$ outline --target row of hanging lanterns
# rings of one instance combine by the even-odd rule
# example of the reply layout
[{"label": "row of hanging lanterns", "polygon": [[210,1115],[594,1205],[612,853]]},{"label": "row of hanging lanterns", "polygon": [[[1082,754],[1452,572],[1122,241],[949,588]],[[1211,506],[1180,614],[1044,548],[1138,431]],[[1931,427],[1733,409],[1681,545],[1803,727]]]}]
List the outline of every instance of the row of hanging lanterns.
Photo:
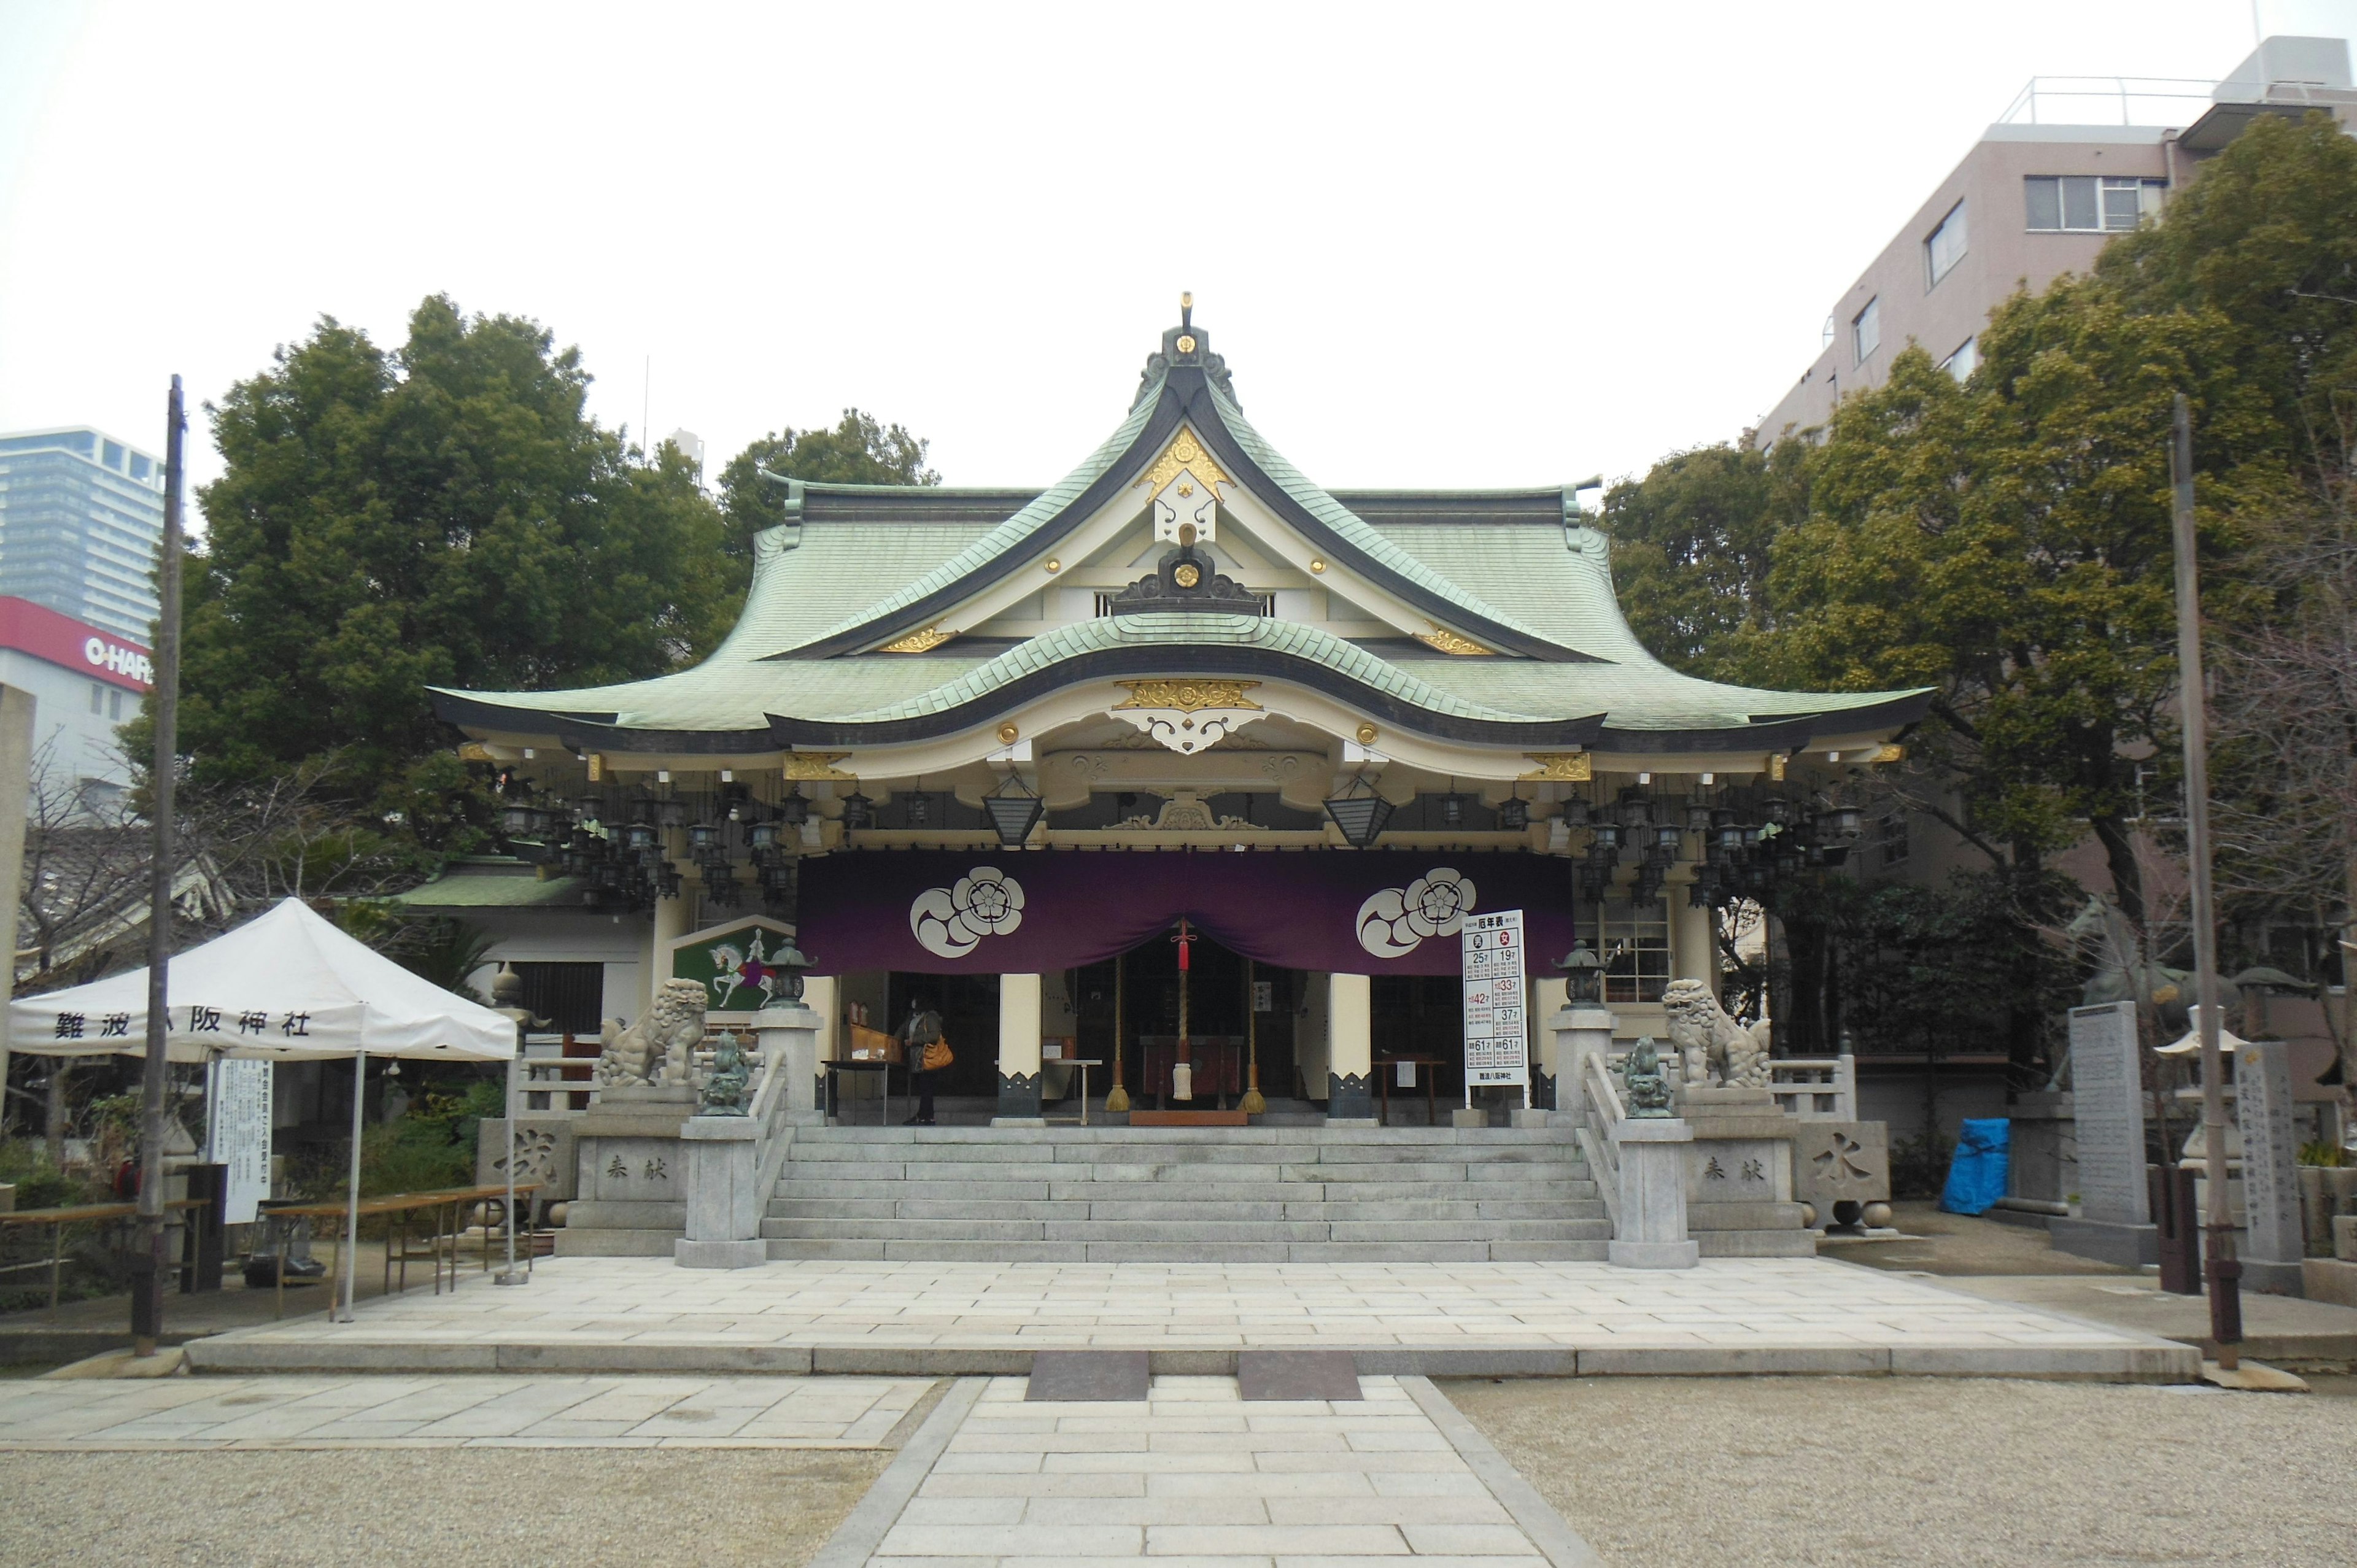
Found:
[{"label": "row of hanging lanterns", "polygon": [[[1779,892],[1810,872],[1842,865],[1861,828],[1861,812],[1855,806],[1835,805],[1820,809],[1776,793],[1731,789],[1679,801],[1652,796],[1641,787],[1631,786],[1612,802],[1566,806],[1566,815],[1577,828],[1583,815],[1591,836],[1577,875],[1580,895],[1599,903],[1612,887],[1617,868],[1633,855],[1636,872],[1628,892],[1633,904],[1659,903],[1671,869],[1683,861],[1695,865],[1687,900],[1695,908],[1718,907],[1745,898],[1770,905]],[[1689,836],[1700,847],[1698,856],[1686,852]]]}]

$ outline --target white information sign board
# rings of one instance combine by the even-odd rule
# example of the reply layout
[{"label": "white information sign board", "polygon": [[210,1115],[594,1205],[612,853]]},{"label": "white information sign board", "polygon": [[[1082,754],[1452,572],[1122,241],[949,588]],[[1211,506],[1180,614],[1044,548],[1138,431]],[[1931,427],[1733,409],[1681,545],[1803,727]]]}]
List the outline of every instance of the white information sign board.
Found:
[{"label": "white information sign board", "polygon": [[1518,909],[1467,917],[1461,928],[1466,1081],[1468,1105],[1476,1086],[1521,1085],[1528,1091],[1529,1079],[1523,912]]},{"label": "white information sign board", "polygon": [[208,1146],[211,1162],[227,1166],[222,1220],[223,1224],[248,1224],[255,1220],[258,1202],[268,1197],[274,1063],[264,1059],[222,1058],[210,1064],[208,1091]]}]

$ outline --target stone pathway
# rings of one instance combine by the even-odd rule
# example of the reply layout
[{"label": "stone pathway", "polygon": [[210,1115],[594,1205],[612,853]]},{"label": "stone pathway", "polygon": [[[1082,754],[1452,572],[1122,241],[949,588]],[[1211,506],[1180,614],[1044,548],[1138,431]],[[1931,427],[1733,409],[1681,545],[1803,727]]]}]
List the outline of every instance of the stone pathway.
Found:
[{"label": "stone pathway", "polygon": [[[1140,1403],[1027,1402],[1025,1379],[991,1379],[961,1419],[947,1402],[936,1420],[961,1422],[921,1475],[899,1477],[905,1502],[890,1496],[896,1477],[888,1471],[870,1499],[899,1503],[897,1517],[854,1515],[813,1568],[865,1563],[872,1568],[1062,1568],[1116,1560],[1258,1568],[1327,1568],[1402,1558],[1493,1568],[1568,1568],[1596,1561],[1586,1546],[1421,1378],[1363,1377],[1361,1402],[1243,1402],[1233,1378],[1157,1376]],[[901,1464],[927,1463],[913,1450]]]},{"label": "stone pathway", "polygon": [[869,1448],[893,1445],[933,1384],[931,1380],[539,1376],[535,1377],[187,1378],[126,1382],[37,1380],[0,1383],[0,1449],[95,1450],[490,1446]]},{"label": "stone pathway", "polygon": [[1357,1351],[1361,1370],[1466,1375],[1678,1372],[1949,1373],[2179,1380],[2196,1373],[2186,1347],[2022,1304],[1981,1299],[1932,1282],[1821,1260],[1709,1260],[1690,1271],[1636,1271],[1587,1262],[1321,1264],[1044,1264],[796,1261],[736,1271],[682,1270],[665,1259],[561,1259],[542,1265],[530,1287],[501,1291],[468,1278],[454,1294],[414,1294],[363,1305],[353,1325],[310,1317],[237,1331],[191,1347],[203,1370],[766,1371],[904,1375],[1026,1372],[1035,1348],[1123,1348],[1152,1351],[1157,1372],[1228,1372],[1238,1348],[1315,1348]]}]

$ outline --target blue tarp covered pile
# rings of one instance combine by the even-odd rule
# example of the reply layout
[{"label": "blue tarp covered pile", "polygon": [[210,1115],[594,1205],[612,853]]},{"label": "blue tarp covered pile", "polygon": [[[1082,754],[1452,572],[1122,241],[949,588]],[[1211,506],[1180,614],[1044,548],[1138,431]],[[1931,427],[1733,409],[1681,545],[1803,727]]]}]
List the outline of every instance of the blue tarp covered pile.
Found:
[{"label": "blue tarp covered pile", "polygon": [[1943,1211],[1965,1215],[1981,1215],[2007,1193],[2008,1172],[2009,1122],[2007,1119],[1965,1119],[1962,1123],[1960,1136],[1939,1207]]}]

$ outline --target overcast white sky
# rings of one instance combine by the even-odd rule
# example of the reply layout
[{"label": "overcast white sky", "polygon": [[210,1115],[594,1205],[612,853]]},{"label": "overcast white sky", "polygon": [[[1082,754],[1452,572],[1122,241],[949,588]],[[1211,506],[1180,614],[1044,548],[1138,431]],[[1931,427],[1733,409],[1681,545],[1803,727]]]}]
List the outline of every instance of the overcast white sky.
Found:
[{"label": "overcast white sky", "polygon": [[[1629,473],[1677,448],[1731,437],[1768,409],[1813,357],[1828,306],[2033,73],[2219,78],[2253,47],[2249,0],[1973,0],[1973,4],[1727,4],[1085,5],[97,5],[0,0],[0,429],[90,422],[155,450],[168,374],[211,399],[327,313],[394,344],[418,299],[446,290],[470,311],[529,314],[584,351],[606,422],[703,433],[716,462],[779,424],[825,424],[853,403],[925,435],[949,483],[1048,483],[1082,458],[1122,416],[1142,362],[1189,287],[1254,421],[1306,472],[1329,486],[1533,484]],[[2266,32],[2357,31],[2357,0],[2262,0]],[[195,478],[219,467],[199,424]]]}]

